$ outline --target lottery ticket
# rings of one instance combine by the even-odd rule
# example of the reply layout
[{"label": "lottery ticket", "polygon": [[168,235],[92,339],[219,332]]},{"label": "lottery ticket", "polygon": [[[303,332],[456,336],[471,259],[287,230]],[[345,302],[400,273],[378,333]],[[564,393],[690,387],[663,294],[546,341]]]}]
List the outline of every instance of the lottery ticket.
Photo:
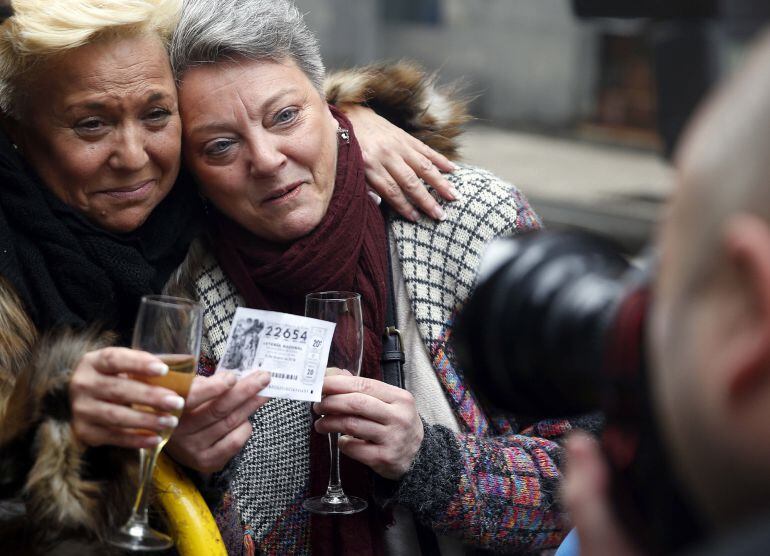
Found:
[{"label": "lottery ticket", "polygon": [[241,378],[258,370],[271,372],[271,383],[259,394],[268,397],[307,401],[320,401],[323,382],[334,330],[335,323],[290,314],[238,307],[234,317],[223,357],[219,361],[217,371],[229,370]]}]

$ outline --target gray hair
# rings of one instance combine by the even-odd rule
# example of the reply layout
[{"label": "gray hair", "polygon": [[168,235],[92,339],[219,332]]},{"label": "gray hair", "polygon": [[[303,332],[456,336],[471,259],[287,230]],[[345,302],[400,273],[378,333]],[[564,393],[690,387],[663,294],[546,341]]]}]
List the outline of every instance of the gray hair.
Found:
[{"label": "gray hair", "polygon": [[308,28],[301,13],[291,0],[185,0],[178,25],[173,35],[170,48],[170,58],[177,80],[181,81],[185,72],[197,65],[242,57],[247,59],[276,61],[292,59],[318,89],[322,90],[325,72],[317,39]]}]

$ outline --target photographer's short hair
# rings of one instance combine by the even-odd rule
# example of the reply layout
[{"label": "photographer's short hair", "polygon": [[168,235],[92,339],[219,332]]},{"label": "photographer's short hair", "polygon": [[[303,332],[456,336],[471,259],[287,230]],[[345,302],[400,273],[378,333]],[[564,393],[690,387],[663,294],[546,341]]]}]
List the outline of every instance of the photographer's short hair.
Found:
[{"label": "photographer's short hair", "polygon": [[687,223],[690,234],[692,264],[687,265],[692,287],[713,273],[722,262],[717,248],[724,224],[731,215],[742,212],[757,215],[770,222],[770,85],[770,32],[768,32],[753,50],[748,62],[735,79],[731,79],[698,113],[682,142],[683,148],[677,155],[680,183],[690,191]]},{"label": "photographer's short hair", "polygon": [[317,39],[305,23],[302,15],[290,0],[185,0],[178,26],[173,36],[170,50],[172,66],[178,80],[182,80],[184,72],[197,65],[241,58],[273,61],[292,59],[321,92],[325,73]]},{"label": "photographer's short hair", "polygon": [[23,78],[39,63],[48,58],[104,38],[136,35],[146,33],[156,33],[165,43],[169,39],[177,20],[182,0],[13,0],[12,5],[15,14],[0,25],[0,111],[13,117],[19,117]]}]

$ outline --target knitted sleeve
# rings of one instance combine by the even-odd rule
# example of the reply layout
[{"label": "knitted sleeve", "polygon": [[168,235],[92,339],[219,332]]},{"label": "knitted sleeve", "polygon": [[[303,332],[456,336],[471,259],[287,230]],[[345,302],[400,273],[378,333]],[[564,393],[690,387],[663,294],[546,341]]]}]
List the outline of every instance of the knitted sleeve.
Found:
[{"label": "knitted sleeve", "polygon": [[[469,434],[456,434],[439,425],[425,425],[425,439],[411,470],[401,481],[394,500],[411,510],[418,519],[438,533],[456,537],[466,543],[489,549],[516,552],[528,552],[557,547],[566,533],[566,518],[557,501],[561,447],[552,439],[524,434],[514,434],[491,437],[480,437]],[[551,425],[554,432],[563,433],[570,428],[567,424]]]}]

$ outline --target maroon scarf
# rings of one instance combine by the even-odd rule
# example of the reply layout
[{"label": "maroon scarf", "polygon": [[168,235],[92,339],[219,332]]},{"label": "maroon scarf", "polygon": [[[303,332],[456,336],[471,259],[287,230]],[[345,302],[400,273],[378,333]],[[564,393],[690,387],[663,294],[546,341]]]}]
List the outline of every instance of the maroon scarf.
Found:
[{"label": "maroon scarf", "polygon": [[[382,214],[366,192],[362,155],[350,123],[342,113],[330,107],[341,128],[349,130],[349,140],[340,134],[334,190],[327,212],[316,229],[306,236],[288,245],[280,245],[259,238],[215,210],[211,221],[210,230],[219,263],[249,307],[304,315],[304,297],[307,293],[323,291],[353,291],[361,294],[364,330],[364,353],[361,376],[382,380],[380,358],[386,309],[387,251],[388,247]],[[377,509],[372,499],[371,474],[367,467],[343,456],[340,464],[345,493],[369,499],[369,510],[352,516],[336,517],[312,516],[312,545],[314,554],[382,554],[383,531],[388,518]],[[311,432],[311,495],[324,493],[328,480],[330,463],[327,437]]]}]

